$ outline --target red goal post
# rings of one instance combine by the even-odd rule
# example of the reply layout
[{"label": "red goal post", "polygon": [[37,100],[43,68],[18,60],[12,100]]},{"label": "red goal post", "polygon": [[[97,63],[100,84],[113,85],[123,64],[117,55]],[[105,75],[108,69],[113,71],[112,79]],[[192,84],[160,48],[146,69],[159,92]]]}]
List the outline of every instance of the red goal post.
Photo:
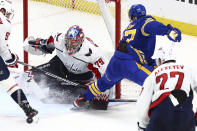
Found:
[{"label": "red goal post", "polygon": [[[24,40],[27,36],[28,38],[28,15],[29,17],[28,9],[29,5],[28,4],[33,1],[34,2],[40,2],[49,4],[62,7],[65,8],[69,8],[72,10],[78,10],[81,12],[92,13],[96,15],[102,15],[106,25],[111,38],[114,44],[115,48],[117,48],[118,45],[120,40],[121,34],[121,1],[124,1],[122,0],[108,0],[105,3],[105,5],[107,5],[107,2],[108,2],[114,5],[113,8],[109,8],[110,12],[113,10],[112,16],[116,17],[115,18],[115,21],[113,21],[115,24],[114,28],[108,19],[108,17],[110,17],[106,12],[105,7],[101,7],[104,3],[101,3],[105,0],[33,0],[27,1],[29,0],[23,0],[23,16],[24,22],[23,26],[24,28]],[[115,96],[118,100],[119,99],[122,97],[121,92],[121,85],[123,85],[119,83],[116,85],[115,92]],[[24,61],[25,63],[29,63],[28,54],[27,52],[24,52]],[[25,67],[24,70],[27,70],[27,67]],[[126,10],[125,13],[127,14]],[[126,86],[128,86],[127,83]],[[98,1],[96,2],[93,1]],[[114,29],[115,27],[115,31]]]},{"label": "red goal post", "polygon": [[[23,40],[25,40],[28,36],[28,0],[23,0]],[[24,62],[28,64],[28,54],[25,50],[24,53]],[[28,70],[28,67],[26,66],[24,66],[24,71]]]},{"label": "red goal post", "polygon": [[[118,47],[121,35],[121,0],[110,0],[115,2],[115,47],[117,50],[117,46]],[[120,99],[121,97],[121,83],[117,83],[115,86],[116,99]]]}]

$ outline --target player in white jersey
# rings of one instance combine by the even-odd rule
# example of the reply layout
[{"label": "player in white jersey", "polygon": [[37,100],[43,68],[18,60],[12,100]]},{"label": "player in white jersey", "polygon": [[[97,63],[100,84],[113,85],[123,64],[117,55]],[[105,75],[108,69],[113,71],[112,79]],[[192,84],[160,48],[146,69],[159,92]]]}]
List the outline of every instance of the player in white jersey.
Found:
[{"label": "player in white jersey", "polygon": [[38,111],[32,108],[29,104],[25,95],[23,91],[18,85],[15,80],[11,75],[10,77],[10,73],[7,67],[17,68],[18,67],[17,63],[18,59],[18,56],[15,54],[11,53],[8,46],[8,41],[11,30],[11,19],[13,16],[14,10],[13,12],[12,6],[10,1],[6,0],[0,0],[0,88],[3,88],[6,92],[10,94],[12,98],[24,111],[27,116],[27,117],[31,117],[31,118],[37,115]]},{"label": "player in white jersey", "polygon": [[159,48],[158,52],[156,57],[159,67],[157,67],[145,81],[143,87],[144,88],[137,102],[138,119],[138,123],[139,131],[195,131],[195,122],[192,102],[193,98],[193,93],[196,93],[197,89],[197,77],[193,70],[185,65],[176,63],[174,53],[171,48]]},{"label": "player in white jersey", "polygon": [[[77,82],[83,85],[88,87],[89,84],[103,75],[106,67],[107,61],[103,54],[100,50],[98,46],[89,38],[85,36],[83,30],[78,25],[74,25],[70,27],[66,33],[59,33],[55,36],[51,36],[47,39],[41,39],[28,38],[25,46],[24,47],[25,50],[30,53],[36,55],[50,54],[54,51],[56,50],[56,56],[51,59],[47,64],[47,66],[41,65],[43,70],[50,72],[56,75],[67,79],[73,81]],[[53,90],[57,90],[58,87],[63,88],[66,90],[64,86],[54,85],[59,83],[55,82],[49,82],[52,80],[47,80],[48,84],[51,84],[49,89],[56,88]],[[39,73],[35,71],[33,72],[35,81],[43,80],[43,76],[41,77],[38,75],[34,75]],[[72,87],[72,89],[76,89],[74,88]],[[50,78],[45,78],[48,79]]]}]

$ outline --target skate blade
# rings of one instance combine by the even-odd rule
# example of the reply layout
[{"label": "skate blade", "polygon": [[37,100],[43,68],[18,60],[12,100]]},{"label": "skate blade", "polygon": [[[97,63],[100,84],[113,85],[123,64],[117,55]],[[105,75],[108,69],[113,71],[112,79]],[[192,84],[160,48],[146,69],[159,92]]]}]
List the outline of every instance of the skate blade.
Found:
[{"label": "skate blade", "polygon": [[69,110],[76,111],[84,111],[88,110],[88,107],[73,107]]}]

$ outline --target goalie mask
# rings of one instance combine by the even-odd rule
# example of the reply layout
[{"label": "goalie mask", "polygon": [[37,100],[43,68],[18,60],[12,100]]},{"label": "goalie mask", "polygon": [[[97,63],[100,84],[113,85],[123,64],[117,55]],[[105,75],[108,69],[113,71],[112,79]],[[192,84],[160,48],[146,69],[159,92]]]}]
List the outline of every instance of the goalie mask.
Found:
[{"label": "goalie mask", "polygon": [[13,18],[14,16],[14,11],[12,7],[12,2],[8,0],[0,0],[0,9],[3,13],[4,17],[5,15],[10,22]]},{"label": "goalie mask", "polygon": [[67,49],[69,55],[71,55],[77,52],[77,50],[78,52],[84,40],[84,35],[83,30],[77,25],[73,25],[75,26],[71,26],[67,32],[65,36],[65,40],[66,44],[65,45]]}]

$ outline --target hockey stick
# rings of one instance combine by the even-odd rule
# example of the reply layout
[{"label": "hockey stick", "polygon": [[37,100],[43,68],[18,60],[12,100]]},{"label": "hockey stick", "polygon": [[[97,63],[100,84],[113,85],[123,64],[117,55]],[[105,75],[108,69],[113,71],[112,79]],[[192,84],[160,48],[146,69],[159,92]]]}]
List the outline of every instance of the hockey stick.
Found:
[{"label": "hockey stick", "polygon": [[25,63],[20,61],[18,61],[19,64],[29,67],[38,71],[39,71],[45,75],[55,79],[60,80],[65,82],[69,85],[78,86],[86,89],[87,87],[84,86],[80,84],[69,80],[61,77],[49,72],[43,70],[39,68]]},{"label": "hockey stick", "polygon": [[133,99],[109,99],[109,102],[137,102],[137,100]]},{"label": "hockey stick", "polygon": [[[22,65],[27,66],[38,71],[39,71],[45,75],[55,79],[57,79],[65,82],[69,85],[77,86],[82,88],[86,89],[88,88],[80,84],[69,80],[61,77],[49,72],[43,70],[39,68],[25,63],[20,61],[17,62]],[[136,100],[131,100],[133,99],[129,100],[131,99],[109,99],[109,102],[136,102]]]}]

